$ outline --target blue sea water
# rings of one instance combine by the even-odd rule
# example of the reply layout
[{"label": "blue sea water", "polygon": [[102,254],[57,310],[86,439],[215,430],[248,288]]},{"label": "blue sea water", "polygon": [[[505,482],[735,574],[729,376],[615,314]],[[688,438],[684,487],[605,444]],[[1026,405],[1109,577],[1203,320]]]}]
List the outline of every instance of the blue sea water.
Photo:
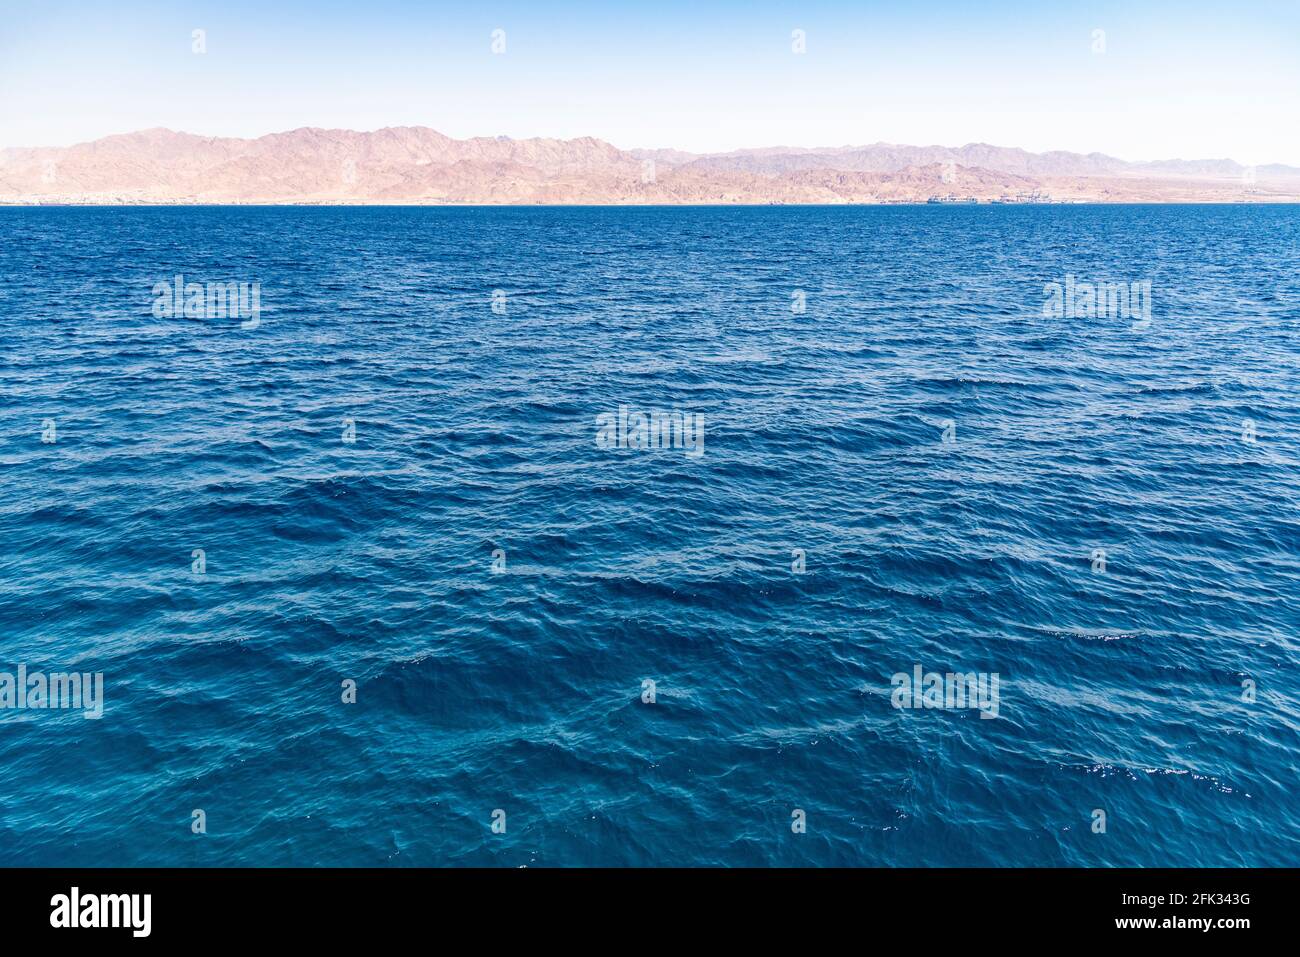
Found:
[{"label": "blue sea water", "polygon": [[[14,865],[1300,865],[1300,409],[1300,209],[1268,206],[930,207],[848,208],[53,208],[0,210],[0,667],[104,673],[103,718],[56,710],[0,710],[0,863]],[[155,317],[153,287],[181,272],[187,280],[260,282],[261,322]],[[893,708],[891,675],[923,670],[999,674],[1000,712]],[[705,450],[601,448],[595,420],[621,407],[702,414]],[[1151,280],[1150,327],[1117,317],[1044,317],[1045,283]]]}]

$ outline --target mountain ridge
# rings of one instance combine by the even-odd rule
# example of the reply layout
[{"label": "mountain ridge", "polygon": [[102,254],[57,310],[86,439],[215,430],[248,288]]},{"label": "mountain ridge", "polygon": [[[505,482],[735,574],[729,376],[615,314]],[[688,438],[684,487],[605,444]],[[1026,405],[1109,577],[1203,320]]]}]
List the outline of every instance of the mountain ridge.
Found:
[{"label": "mountain ridge", "polygon": [[458,140],[426,126],[397,126],[365,131],[305,126],[252,138],[215,137],[158,127],[111,135],[66,147],[13,147],[0,150],[0,203],[449,203],[883,203],[924,201],[932,196],[981,201],[1052,198],[1079,202],[1300,201],[1300,168],[1277,164],[1251,168],[1229,159],[1127,161],[1101,153],[1043,152],[976,142],[957,147],[878,143],[832,147],[763,147],[702,154],[668,148],[624,150],[596,137],[472,137]]}]

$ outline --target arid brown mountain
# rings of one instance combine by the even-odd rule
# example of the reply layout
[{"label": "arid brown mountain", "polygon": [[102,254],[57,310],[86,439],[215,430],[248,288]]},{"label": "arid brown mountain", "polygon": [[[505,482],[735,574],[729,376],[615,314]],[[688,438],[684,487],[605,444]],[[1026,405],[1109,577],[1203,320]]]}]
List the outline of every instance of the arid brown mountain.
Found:
[{"label": "arid brown mountain", "polygon": [[664,204],[874,203],[944,201],[1225,202],[1300,202],[1300,169],[1276,165],[1248,169],[1230,160],[1128,162],[1101,154],[1041,153],[974,143],[959,148],[885,145],[812,149],[776,147],[701,156],[672,149],[621,150],[599,139],[450,138],[427,127],[400,127],[368,132],[306,128],[249,139],[205,137],[156,128],[62,148],[0,149],[0,203],[129,203]]}]

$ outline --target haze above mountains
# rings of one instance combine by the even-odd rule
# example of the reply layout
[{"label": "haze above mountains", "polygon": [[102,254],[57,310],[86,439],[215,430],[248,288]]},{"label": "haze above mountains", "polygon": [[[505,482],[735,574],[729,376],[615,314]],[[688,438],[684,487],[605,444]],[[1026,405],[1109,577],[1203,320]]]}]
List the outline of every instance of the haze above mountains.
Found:
[{"label": "haze above mountains", "polygon": [[451,138],[426,127],[399,127],[367,132],[306,128],[249,139],[208,137],[159,129],[117,135],[65,148],[12,148],[0,150],[0,203],[140,204],[144,203],[645,204],[887,203],[924,201],[930,196],[1031,201],[1047,196],[1061,202],[1300,202],[1300,168],[1276,164],[1249,168],[1227,159],[1128,162],[1098,153],[1044,152],[976,144],[954,147],[883,144],[829,148],[772,147],[702,155],[668,149],[624,151],[598,139]]}]

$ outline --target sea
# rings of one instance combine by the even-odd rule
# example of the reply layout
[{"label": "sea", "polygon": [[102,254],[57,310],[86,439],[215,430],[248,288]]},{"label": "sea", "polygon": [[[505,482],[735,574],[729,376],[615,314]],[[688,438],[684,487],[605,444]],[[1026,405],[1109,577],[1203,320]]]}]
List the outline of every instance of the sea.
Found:
[{"label": "sea", "polygon": [[859,207],[38,207],[0,210],[0,864],[103,866],[1300,866],[1300,209],[1294,206],[919,206]]}]

